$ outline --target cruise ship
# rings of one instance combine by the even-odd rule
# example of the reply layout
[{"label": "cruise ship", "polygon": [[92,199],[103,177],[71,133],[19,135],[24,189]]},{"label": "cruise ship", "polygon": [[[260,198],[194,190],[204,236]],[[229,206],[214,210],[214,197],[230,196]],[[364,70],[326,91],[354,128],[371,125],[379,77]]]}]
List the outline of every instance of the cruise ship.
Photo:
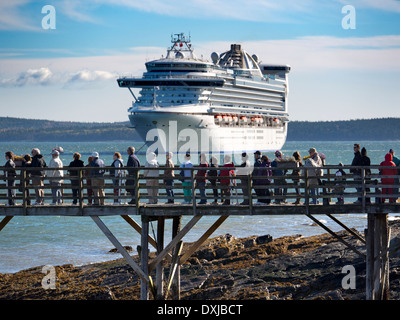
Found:
[{"label": "cruise ship", "polygon": [[[189,37],[182,33],[171,36],[172,45],[167,50],[167,55],[156,60],[145,62],[146,70],[141,77],[119,77],[117,80],[119,87],[128,88],[133,97],[132,106],[128,109],[130,122],[149,150],[160,153],[171,152],[182,154],[187,152],[198,153],[236,153],[260,151],[273,151],[281,148],[286,140],[288,121],[288,81],[289,65],[263,64],[255,53],[251,55],[243,49],[240,44],[232,44],[229,50],[220,54],[213,51],[210,62],[195,55]],[[138,97],[133,93],[132,88],[140,88]]]}]

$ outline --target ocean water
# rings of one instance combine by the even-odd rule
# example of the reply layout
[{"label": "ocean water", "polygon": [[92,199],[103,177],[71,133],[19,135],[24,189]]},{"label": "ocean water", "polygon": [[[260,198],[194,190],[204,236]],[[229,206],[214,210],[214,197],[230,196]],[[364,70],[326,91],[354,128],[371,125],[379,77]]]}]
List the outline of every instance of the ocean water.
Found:
[{"label": "ocean water", "polygon": [[[71,264],[80,265],[120,258],[121,254],[113,254],[107,253],[113,246],[92,220],[90,217],[35,217],[23,216],[13,218],[0,233],[0,273],[14,272],[35,266]],[[243,237],[269,234],[275,238],[288,235],[300,234],[304,236],[308,236],[325,233],[324,229],[313,225],[310,219],[302,215],[294,216],[230,216],[224,223],[212,236],[222,235],[228,233],[236,237]],[[326,155],[326,164],[336,165],[340,162],[350,165],[353,158],[353,141],[341,141],[327,142],[320,141],[316,142],[287,142],[282,149],[283,153],[288,156],[298,150],[303,157],[311,146]],[[121,152],[123,161],[127,161],[126,149],[130,144],[140,149],[141,143],[121,142],[107,142],[87,143],[59,143],[65,152],[60,157],[64,164],[68,166],[74,152],[82,153],[82,160],[86,161],[89,155],[94,151],[98,151],[107,166],[112,163],[112,156],[115,151]],[[120,217],[116,216],[101,218],[123,245],[130,245],[135,249],[140,244],[140,235]],[[361,146],[366,147],[372,164],[378,164],[384,160],[384,156],[391,147],[400,154],[400,141],[386,141],[384,142],[362,142]],[[30,153],[31,149],[35,147],[39,148],[49,162],[51,149],[57,145],[53,143],[41,143],[35,144],[23,142],[15,143],[0,143],[0,148],[3,153],[10,150],[19,155]],[[191,231],[184,237],[183,241],[190,242],[197,240],[218,217],[203,217]],[[367,220],[365,215],[350,215],[344,214],[335,216],[348,226],[362,231],[366,226]],[[326,216],[315,216],[334,231],[338,231],[342,228]],[[168,243],[172,230],[171,222],[166,220],[165,242]],[[150,226],[150,234],[154,236],[157,229],[157,223],[153,222]],[[183,217],[182,226],[191,218]],[[140,217],[130,216],[136,220],[140,225]],[[273,159],[273,152],[265,153]],[[144,162],[144,154],[138,157]],[[162,157],[160,164],[165,163]]]}]

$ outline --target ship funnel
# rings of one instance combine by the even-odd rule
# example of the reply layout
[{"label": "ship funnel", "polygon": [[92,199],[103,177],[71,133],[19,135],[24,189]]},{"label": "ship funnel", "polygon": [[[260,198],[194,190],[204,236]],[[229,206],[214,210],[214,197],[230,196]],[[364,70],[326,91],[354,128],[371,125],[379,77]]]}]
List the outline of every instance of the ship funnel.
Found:
[{"label": "ship funnel", "polygon": [[241,45],[239,44],[231,44],[231,51],[236,53],[240,53],[241,51]]}]

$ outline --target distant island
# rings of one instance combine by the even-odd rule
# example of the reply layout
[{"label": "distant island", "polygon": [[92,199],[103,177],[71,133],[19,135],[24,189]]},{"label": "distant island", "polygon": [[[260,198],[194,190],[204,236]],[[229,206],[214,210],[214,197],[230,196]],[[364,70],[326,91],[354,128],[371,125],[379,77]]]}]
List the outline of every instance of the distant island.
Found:
[{"label": "distant island", "polygon": [[[131,127],[129,122],[97,123],[74,122],[60,121],[40,120],[5,117],[0,117],[0,142],[21,141],[48,142],[83,142],[106,141],[137,141],[139,138]],[[400,118],[377,118],[375,119],[364,119],[354,120],[313,122],[307,121],[289,121],[287,141],[379,141],[400,140]]]},{"label": "distant island", "polygon": [[387,141],[400,140],[400,118],[377,118],[373,119],[363,119],[340,121],[326,121],[320,122],[294,121],[289,123],[288,130],[287,141]]}]

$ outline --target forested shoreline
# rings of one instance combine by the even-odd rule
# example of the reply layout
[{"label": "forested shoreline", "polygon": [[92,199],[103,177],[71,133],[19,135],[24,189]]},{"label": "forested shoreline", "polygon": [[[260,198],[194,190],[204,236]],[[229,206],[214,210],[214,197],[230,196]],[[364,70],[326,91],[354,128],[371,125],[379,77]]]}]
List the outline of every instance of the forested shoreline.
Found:
[{"label": "forested shoreline", "polygon": [[[0,117],[0,142],[21,141],[50,142],[80,142],[103,141],[134,141],[137,137],[129,122],[116,122],[94,123],[58,121],[16,118],[8,117]],[[377,118],[375,119],[363,119],[339,121],[326,121],[320,122],[298,121],[291,121],[288,125],[288,132],[287,141],[387,141],[400,139],[400,118]]]}]

